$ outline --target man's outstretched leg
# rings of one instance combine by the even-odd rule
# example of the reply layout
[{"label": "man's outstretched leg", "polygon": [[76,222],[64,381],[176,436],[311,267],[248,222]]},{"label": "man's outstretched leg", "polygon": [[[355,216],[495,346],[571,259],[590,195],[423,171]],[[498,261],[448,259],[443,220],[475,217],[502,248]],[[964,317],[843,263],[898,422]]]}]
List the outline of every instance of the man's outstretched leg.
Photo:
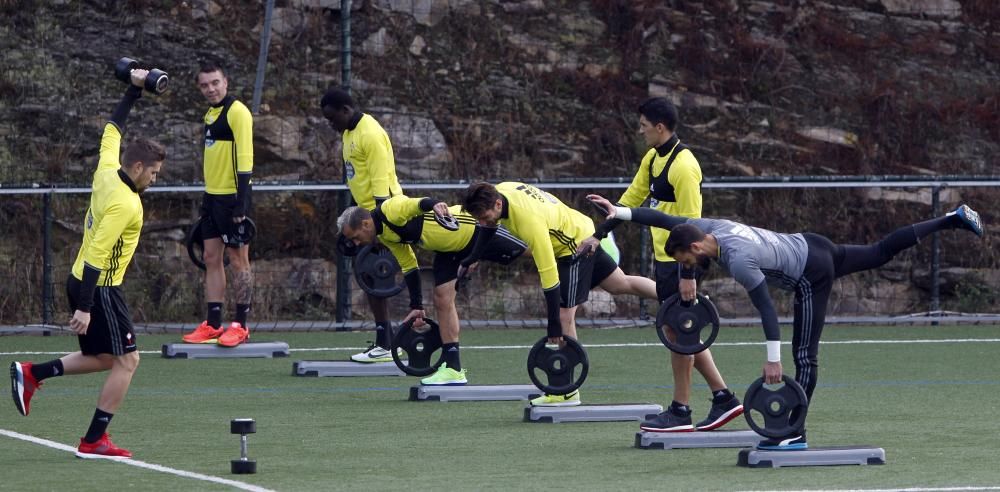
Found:
[{"label": "man's outstretched leg", "polygon": [[103,371],[111,368],[110,360],[102,360],[93,356],[85,356],[80,351],[43,363],[21,362],[12,362],[10,368],[12,387],[12,394],[15,405],[22,415],[27,416],[30,412],[30,403],[33,396],[44,380],[53,377],[67,375],[84,374]]},{"label": "man's outstretched leg", "polygon": [[880,267],[901,252],[916,245],[921,239],[938,231],[952,229],[966,229],[981,237],[986,232],[978,212],[963,204],[944,216],[899,228],[875,244],[867,245],[840,245],[843,249],[835,254],[835,274],[837,278],[853,273]]}]

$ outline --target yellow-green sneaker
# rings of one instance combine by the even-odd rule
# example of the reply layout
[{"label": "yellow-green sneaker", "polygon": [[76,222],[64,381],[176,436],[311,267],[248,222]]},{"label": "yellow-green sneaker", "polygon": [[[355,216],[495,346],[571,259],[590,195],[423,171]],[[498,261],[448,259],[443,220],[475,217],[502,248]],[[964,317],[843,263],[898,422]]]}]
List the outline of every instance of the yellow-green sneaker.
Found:
[{"label": "yellow-green sneaker", "polygon": [[447,363],[442,363],[442,364],[435,373],[428,377],[421,379],[421,385],[463,385],[467,384],[466,374],[465,369],[458,371],[447,367]]},{"label": "yellow-green sneaker", "polygon": [[579,391],[574,391],[567,395],[552,395],[546,394],[540,397],[531,400],[530,403],[533,406],[558,407],[571,406],[577,406],[581,404],[581,401]]}]

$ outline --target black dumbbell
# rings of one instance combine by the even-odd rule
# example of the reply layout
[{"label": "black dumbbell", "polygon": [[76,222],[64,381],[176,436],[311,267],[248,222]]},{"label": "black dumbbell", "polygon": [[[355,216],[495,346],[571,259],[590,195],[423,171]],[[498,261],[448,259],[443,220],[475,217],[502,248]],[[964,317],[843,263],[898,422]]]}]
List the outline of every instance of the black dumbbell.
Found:
[{"label": "black dumbbell", "polygon": [[235,419],[231,420],[231,434],[241,434],[240,447],[241,455],[240,459],[235,460],[231,460],[231,474],[252,474],[256,473],[256,461],[247,458],[247,434],[256,433],[255,422],[253,418],[243,418],[241,419]]},{"label": "black dumbbell", "polygon": [[[166,90],[169,78],[167,72],[154,68],[149,70],[144,82],[144,88],[148,91],[157,94],[162,94]],[[115,77],[127,84],[131,84],[131,72],[139,67],[139,63],[135,60],[126,57],[121,59],[116,63],[115,70]]]},{"label": "black dumbbell", "polygon": [[115,77],[120,80],[126,83],[130,83],[130,78],[132,70],[138,69],[138,62],[132,59],[123,56],[117,63],[115,67]]}]

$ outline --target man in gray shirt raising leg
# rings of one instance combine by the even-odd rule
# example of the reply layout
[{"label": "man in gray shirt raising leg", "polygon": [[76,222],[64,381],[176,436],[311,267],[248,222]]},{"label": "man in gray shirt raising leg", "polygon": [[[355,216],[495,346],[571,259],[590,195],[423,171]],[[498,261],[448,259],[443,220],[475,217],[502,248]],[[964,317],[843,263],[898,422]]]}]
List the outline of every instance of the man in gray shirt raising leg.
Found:
[{"label": "man in gray shirt raising leg", "polygon": [[[762,369],[766,384],[781,383],[780,336],[777,315],[767,288],[767,284],[795,293],[792,348],[796,370],[795,380],[803,387],[810,401],[817,382],[819,340],[824,326],[826,310],[834,280],[852,273],[881,267],[902,251],[916,245],[920,239],[940,230],[966,228],[982,238],[984,230],[979,214],[965,204],[941,217],[899,228],[875,244],[865,245],[836,244],[824,236],[811,233],[783,234],[726,220],[708,219],[693,219],[668,215],[653,209],[617,207],[599,195],[587,195],[589,199],[608,212],[607,219],[629,220],[653,227],[669,229],[671,233],[665,247],[667,254],[685,265],[707,268],[713,259],[722,266],[745,288],[761,317],[767,345],[767,361]],[[805,430],[798,434],[761,441],[757,449],[780,450],[807,449]]]}]

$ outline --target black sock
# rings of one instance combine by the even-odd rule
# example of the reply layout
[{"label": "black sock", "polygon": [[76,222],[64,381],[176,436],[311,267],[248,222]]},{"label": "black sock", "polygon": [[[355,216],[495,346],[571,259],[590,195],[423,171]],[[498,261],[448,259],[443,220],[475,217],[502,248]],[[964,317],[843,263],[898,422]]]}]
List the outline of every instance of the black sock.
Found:
[{"label": "black sock", "polygon": [[96,410],[84,440],[89,443],[93,443],[99,440],[105,432],[113,416],[113,414],[103,411],[98,408]]},{"label": "black sock", "polygon": [[724,388],[717,391],[713,392],[713,404],[725,403],[735,396],[733,394],[728,388]]},{"label": "black sock", "polygon": [[690,407],[688,405],[682,404],[674,400],[671,404],[670,409],[674,414],[683,417],[689,416],[691,413]]},{"label": "black sock", "polygon": [[37,364],[33,364],[30,372],[35,379],[39,382],[50,377],[60,376],[64,374],[64,368],[61,359],[56,359],[48,362]]},{"label": "black sock", "polygon": [[459,342],[447,343],[442,345],[442,350],[444,361],[447,365],[447,367],[456,371],[461,371],[461,367],[459,349]]},{"label": "black sock", "polygon": [[250,311],[250,304],[237,304],[236,307],[235,317],[235,321],[245,328],[247,328],[247,318]]},{"label": "black sock", "polygon": [[376,321],[375,325],[376,327],[376,339],[375,341],[376,345],[384,349],[389,350],[390,348],[390,335],[389,331],[391,328],[391,322],[387,321]]},{"label": "black sock", "polygon": [[222,309],[223,303],[217,302],[207,302],[207,322],[209,326],[217,329],[221,327]]}]

